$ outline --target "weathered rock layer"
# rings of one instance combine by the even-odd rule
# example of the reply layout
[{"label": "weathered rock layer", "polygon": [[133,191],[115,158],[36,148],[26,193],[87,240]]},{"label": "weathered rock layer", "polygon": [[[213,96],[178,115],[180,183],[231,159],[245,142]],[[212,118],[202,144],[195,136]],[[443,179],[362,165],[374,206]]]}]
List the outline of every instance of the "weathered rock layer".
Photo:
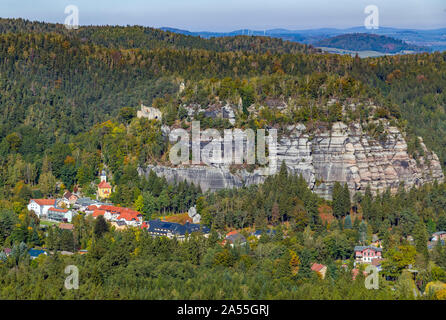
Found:
[{"label": "weathered rock layer", "polygon": [[[287,132],[279,138],[277,145],[277,163],[279,167],[283,160],[292,174],[302,174],[311,189],[324,198],[330,199],[333,186],[336,181],[347,184],[352,194],[364,191],[369,184],[373,192],[385,190],[389,187],[394,193],[402,182],[407,187],[418,186],[435,181],[442,182],[444,177],[440,163],[436,154],[427,150],[420,137],[420,142],[424,155],[415,160],[407,153],[407,145],[402,134],[397,128],[386,125],[387,137],[382,141],[371,138],[363,129],[359,123],[353,123],[348,126],[342,123],[335,123],[330,130],[325,128],[313,129],[309,133],[305,126],[301,124],[289,127]],[[185,180],[200,185],[203,191],[237,187],[245,185],[262,183],[266,177],[260,169],[249,172],[243,170],[232,173],[227,166],[216,165],[214,166],[185,166],[177,168],[162,166],[150,166],[138,169],[140,174],[147,174],[152,170],[159,176],[164,176],[170,182]]]}]

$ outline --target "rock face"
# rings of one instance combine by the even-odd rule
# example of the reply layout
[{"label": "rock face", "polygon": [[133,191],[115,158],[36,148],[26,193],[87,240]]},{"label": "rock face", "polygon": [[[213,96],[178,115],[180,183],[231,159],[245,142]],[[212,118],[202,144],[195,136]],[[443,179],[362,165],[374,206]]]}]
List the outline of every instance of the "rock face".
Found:
[{"label": "rock face", "polygon": [[[403,181],[406,187],[419,186],[436,180],[441,183],[445,178],[438,158],[435,153],[428,151],[420,138],[420,144],[424,151],[424,155],[416,160],[409,156],[406,143],[402,134],[397,128],[385,124],[387,135],[384,141],[378,141],[367,135],[359,123],[352,123],[348,126],[340,122],[334,124],[330,130],[326,128],[312,129],[310,133],[305,126],[301,124],[289,127],[287,132],[278,139],[277,148],[277,163],[279,167],[283,160],[292,174],[302,174],[309,186],[313,191],[326,199],[330,199],[334,182],[347,183],[352,195],[357,192],[364,192],[368,184],[373,192],[389,189],[394,193]],[[239,187],[246,185],[262,183],[266,177],[260,169],[249,172],[243,169],[232,174],[228,167],[216,165],[214,166],[191,166],[176,168],[153,166],[139,169],[139,173],[148,175],[151,169],[159,176],[164,176],[170,182],[185,180],[200,185],[203,191],[213,191],[225,188]]]},{"label": "rock face", "polygon": [[176,168],[149,165],[146,169],[139,168],[138,170],[139,174],[148,176],[149,173],[152,169],[159,177],[164,176],[169,183],[185,181],[199,185],[203,191],[215,191],[228,188],[241,187],[244,185],[258,184],[264,182],[265,176],[258,174],[247,173],[246,171],[237,172],[237,174],[232,174],[228,168],[221,168],[210,166],[192,166]]}]

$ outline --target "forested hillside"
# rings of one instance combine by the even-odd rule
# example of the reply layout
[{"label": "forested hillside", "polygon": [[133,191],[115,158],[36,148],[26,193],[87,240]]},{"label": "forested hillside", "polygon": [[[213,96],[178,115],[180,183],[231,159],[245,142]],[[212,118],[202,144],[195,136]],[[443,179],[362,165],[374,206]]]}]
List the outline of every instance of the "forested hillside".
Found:
[{"label": "forested hillside", "polygon": [[311,46],[269,37],[251,37],[245,36],[213,38],[208,40],[193,36],[184,35],[153,28],[138,26],[82,26],[75,30],[67,30],[63,24],[54,24],[37,22],[21,19],[0,19],[0,33],[56,33],[80,40],[83,43],[99,45],[110,48],[123,49],[139,48],[149,50],[160,48],[191,49],[203,49],[215,51],[234,51],[241,50],[256,53],[262,53],[268,51],[272,53],[294,53],[301,52],[312,53],[320,51]]},{"label": "forested hillside", "polygon": [[[426,249],[429,233],[446,229],[446,184],[427,185],[420,189],[404,190],[402,185],[397,194],[350,194],[346,186],[336,185],[333,202],[322,200],[310,191],[301,177],[289,176],[283,166],[279,174],[268,179],[264,185],[205,194],[196,186],[184,184],[171,185],[152,174],[146,179],[137,175],[138,166],[166,161],[169,144],[163,136],[161,125],[187,127],[190,123],[185,105],[198,104],[204,107],[218,103],[240,104],[235,125],[242,128],[282,127],[300,122],[308,127],[329,126],[338,121],[367,123],[384,119],[406,132],[410,152],[415,155],[423,152],[416,136],[421,136],[427,146],[438,154],[443,166],[446,162],[446,53],[424,53],[364,59],[322,53],[310,47],[263,37],[232,37],[206,40],[142,27],[83,27],[76,31],[68,31],[61,25],[2,19],[0,23],[0,244],[15,249],[9,259],[0,254],[1,298],[79,298],[235,298],[245,299],[300,298],[360,299],[369,298],[413,298],[413,291],[407,288],[411,280],[402,276],[403,269],[414,264],[420,269],[419,288],[424,289],[429,281],[446,281],[445,252],[441,245],[433,251]],[[254,240],[243,250],[222,246],[214,231],[208,240],[194,237],[184,243],[166,239],[153,239],[137,230],[118,232],[82,215],[75,217],[75,234],[58,230],[49,237],[39,228],[40,220],[25,208],[31,198],[57,197],[77,186],[88,196],[94,196],[99,171],[107,167],[114,187],[110,200],[116,205],[134,208],[143,214],[145,219],[184,212],[195,203],[205,225],[222,233],[234,229],[276,228],[277,237]],[[351,280],[351,273],[341,271],[348,258],[350,271],[354,244],[371,242],[372,234],[379,234],[389,259],[383,269],[388,279],[379,291],[367,290]],[[78,264],[85,282],[75,297],[63,291],[58,268],[66,261]],[[86,259],[78,255],[63,258],[57,255],[30,261],[24,250],[26,246],[46,246],[52,250],[89,249]],[[162,122],[136,118],[136,112],[141,103],[159,108],[164,114]],[[257,114],[249,110],[252,105],[268,105],[269,101],[286,102],[290,112],[285,113],[276,108],[265,108]],[[329,269],[327,282],[311,272],[310,265],[316,261],[326,263]],[[230,128],[229,122],[203,118],[203,127]],[[367,126],[371,136],[382,137],[382,126]],[[343,112],[342,106],[356,103],[357,108]],[[413,235],[415,246],[409,244],[408,235]]]},{"label": "forested hillside", "polygon": [[[3,138],[22,123],[32,124],[39,129],[44,128],[66,141],[66,134],[75,134],[87,129],[93,124],[107,119],[122,107],[135,106],[141,101],[149,105],[154,97],[176,94],[180,81],[194,81],[209,78],[221,79],[228,77],[239,79],[262,75],[274,75],[276,80],[287,74],[305,82],[311,94],[317,96],[323,87],[318,87],[328,74],[362,82],[368,96],[382,97],[400,111],[410,130],[423,137],[428,145],[444,160],[444,115],[443,111],[445,98],[443,90],[445,79],[444,73],[445,55],[440,53],[390,57],[363,60],[334,55],[288,54],[258,54],[243,52],[220,52],[198,49],[193,50],[162,48],[152,50],[138,49],[112,49],[92,44],[87,44],[77,37],[36,32],[29,34],[18,33],[1,35],[2,114],[4,114],[1,133]],[[283,99],[287,98],[280,90],[272,93]],[[348,93],[350,80],[340,87]],[[258,38],[253,37],[251,41],[258,42]]]}]

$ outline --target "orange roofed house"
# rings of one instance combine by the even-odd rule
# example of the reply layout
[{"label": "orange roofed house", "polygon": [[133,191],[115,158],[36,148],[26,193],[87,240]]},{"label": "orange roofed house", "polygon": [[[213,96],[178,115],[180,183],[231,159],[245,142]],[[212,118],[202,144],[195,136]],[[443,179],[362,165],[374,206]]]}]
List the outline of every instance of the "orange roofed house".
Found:
[{"label": "orange roofed house", "polygon": [[327,266],[326,266],[322,264],[315,263],[311,266],[311,270],[316,272],[320,274],[321,278],[324,279],[327,271]]},{"label": "orange roofed house", "polygon": [[127,225],[134,226],[138,226],[142,223],[143,215],[137,211],[127,208],[108,205],[101,205],[100,207],[94,210],[92,216],[96,218],[101,215],[107,220],[114,222],[119,222],[119,221],[123,222]]},{"label": "orange roofed house", "polygon": [[108,199],[110,196],[112,191],[112,187],[107,181],[107,179],[105,171],[103,170],[101,174],[101,182],[99,183],[97,192],[98,198],[103,199]]}]

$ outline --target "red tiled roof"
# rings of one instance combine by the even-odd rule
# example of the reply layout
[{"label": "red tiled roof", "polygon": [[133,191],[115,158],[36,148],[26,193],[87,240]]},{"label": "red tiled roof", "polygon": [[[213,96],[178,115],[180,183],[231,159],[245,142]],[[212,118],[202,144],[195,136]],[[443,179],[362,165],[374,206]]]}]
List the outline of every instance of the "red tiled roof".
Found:
[{"label": "red tiled roof", "polygon": [[314,263],[311,268],[311,270],[319,272],[325,267],[325,265]]},{"label": "red tiled roof", "polygon": [[46,206],[51,205],[55,205],[56,201],[55,199],[32,199],[29,201],[33,201],[37,203],[38,205],[43,206],[48,205]]},{"label": "red tiled roof", "polygon": [[52,211],[57,212],[67,213],[68,211],[68,209],[59,209],[52,207],[54,208],[49,208],[48,211]]},{"label": "red tiled roof", "polygon": [[123,207],[119,207],[108,205],[102,205],[98,208],[101,210],[104,210],[112,213],[121,214],[127,212],[127,213],[131,213],[136,215],[140,215],[141,214],[137,211],[127,208]]},{"label": "red tiled roof", "polygon": [[127,221],[138,220],[138,216],[141,215],[140,213],[132,210],[127,210],[129,211],[122,211],[120,215],[117,219],[119,219],[117,220],[123,219]]},{"label": "red tiled roof", "polygon": [[98,207],[94,205],[89,205],[87,208],[87,210],[91,211],[99,209],[98,208]]},{"label": "red tiled roof", "polygon": [[98,208],[101,210],[109,211],[110,212],[114,212],[118,213],[122,211],[125,208],[119,207],[108,205],[102,205]]},{"label": "red tiled roof", "polygon": [[233,231],[229,232],[226,236],[226,237],[237,234],[239,233],[236,231]]},{"label": "red tiled roof", "polygon": [[111,186],[108,182],[104,181],[101,181],[98,186],[98,188],[104,189],[105,188],[111,188]]},{"label": "red tiled roof", "polygon": [[68,230],[72,230],[74,229],[74,225],[72,224],[64,223],[60,223],[59,226],[60,229]]},{"label": "red tiled roof", "polygon": [[95,209],[92,215],[93,217],[104,216],[104,214],[107,212],[104,210],[100,210],[96,209],[96,211]]}]

